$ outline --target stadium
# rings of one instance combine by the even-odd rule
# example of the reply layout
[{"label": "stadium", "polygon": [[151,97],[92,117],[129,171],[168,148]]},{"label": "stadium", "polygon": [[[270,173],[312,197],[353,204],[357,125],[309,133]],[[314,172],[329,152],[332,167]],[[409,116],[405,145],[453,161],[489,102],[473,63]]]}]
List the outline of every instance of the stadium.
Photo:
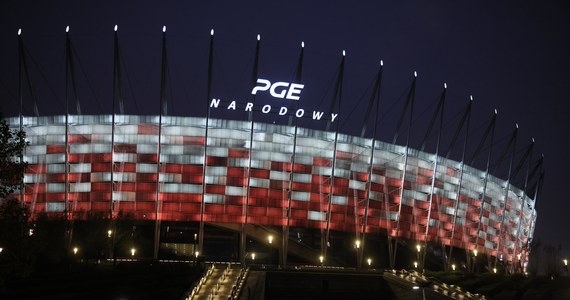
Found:
[{"label": "stadium", "polygon": [[[385,263],[387,267],[409,267],[410,262],[398,258],[398,251],[418,251],[418,260],[425,261],[429,251],[449,267],[454,260],[468,261],[479,252],[514,269],[525,266],[537,216],[534,206],[539,183],[531,187],[528,169],[523,188],[511,184],[513,160],[512,154],[508,178],[504,180],[490,174],[489,165],[483,170],[470,166],[464,154],[460,161],[447,158],[437,146],[435,153],[412,148],[407,141],[405,145],[381,141],[374,137],[340,134],[335,117],[342,92],[335,94],[330,113],[299,108],[298,98],[304,88],[299,74],[294,83],[272,82],[260,77],[254,69],[250,103],[214,98],[208,90],[207,117],[168,116],[165,103],[161,103],[161,111],[154,115],[128,115],[115,112],[115,98],[112,114],[95,115],[67,114],[48,116],[24,116],[8,118],[10,127],[24,130],[29,144],[22,159],[28,163],[20,196],[30,207],[33,218],[42,215],[80,221],[96,213],[112,222],[126,215],[154,226],[154,257],[158,257],[160,249],[188,244],[190,255],[207,256],[216,251],[207,243],[222,231],[234,236],[229,244],[233,255],[245,263],[253,252],[250,242],[269,245],[267,262],[287,265],[288,259],[345,265],[362,265],[368,256]],[[249,120],[209,117],[214,109],[241,110],[249,114]],[[327,131],[298,125],[295,118],[327,121]],[[170,228],[185,228],[193,237],[193,242],[188,243],[169,236]],[[293,104],[273,106],[259,102],[262,92],[268,97],[292,100]],[[428,132],[443,118],[445,87]],[[415,78],[399,122],[413,103]],[[335,89],[342,90],[343,59],[336,84]],[[275,124],[275,118],[289,120],[289,124]],[[463,119],[469,122],[470,102]],[[490,121],[487,133],[494,131],[494,121]],[[115,75],[119,74],[120,63],[115,62]],[[380,88],[381,76],[380,71],[376,85]],[[120,82],[115,78],[115,84],[119,91]],[[457,259],[459,249],[464,257]]]}]

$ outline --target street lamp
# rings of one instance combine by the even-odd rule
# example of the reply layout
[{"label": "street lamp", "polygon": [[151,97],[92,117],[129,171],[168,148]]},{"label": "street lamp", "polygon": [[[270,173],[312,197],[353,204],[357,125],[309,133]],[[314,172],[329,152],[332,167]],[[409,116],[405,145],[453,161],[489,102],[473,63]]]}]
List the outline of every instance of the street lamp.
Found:
[{"label": "street lamp", "polygon": [[131,251],[131,256],[133,256],[134,257],[136,250],[135,248],[131,248],[130,253]]},{"label": "street lamp", "polygon": [[[417,260],[420,261],[421,261],[421,246],[420,244],[416,244],[417,256]],[[418,262],[414,263],[416,270],[417,268],[418,263],[416,263]]]},{"label": "street lamp", "polygon": [[251,254],[252,262],[252,264],[255,260],[255,256],[256,256],[255,252],[252,252]]},{"label": "street lamp", "polygon": [[0,253],[2,253],[3,252],[3,248],[1,246],[0,248]]},{"label": "street lamp", "polygon": [[367,261],[369,268],[371,267],[372,259],[370,258],[368,258]]},{"label": "street lamp", "polygon": [[414,268],[416,268],[417,270],[418,266],[418,262],[416,261],[414,261],[413,264],[414,264]]},{"label": "street lamp", "polygon": [[568,275],[569,275],[568,264],[568,259],[564,258],[566,259],[563,259],[563,263],[564,265],[565,271],[567,274]]},{"label": "street lamp", "polygon": [[493,268],[493,272],[496,274],[497,272],[497,268],[495,268],[497,267]]},{"label": "street lamp", "polygon": [[453,271],[457,270],[456,269],[456,265],[454,264],[451,265]]},{"label": "street lamp", "polygon": [[356,240],[355,243],[355,248],[358,249],[359,249],[361,244],[360,240]]},{"label": "street lamp", "polygon": [[107,233],[109,238],[111,238],[112,234],[112,230],[108,230]]},{"label": "street lamp", "polygon": [[475,249],[473,251],[473,261],[472,272],[476,272],[476,261],[478,253],[478,251],[479,250]]},{"label": "street lamp", "polygon": [[270,234],[268,237],[268,243],[271,244],[272,244],[273,238],[272,234],[271,236]]},{"label": "street lamp", "polygon": [[324,257],[322,254],[320,257],[319,255],[319,260],[321,264],[322,267],[324,261]]},{"label": "street lamp", "polygon": [[78,249],[79,248],[75,247],[73,249],[73,254],[76,255],[78,251]]}]

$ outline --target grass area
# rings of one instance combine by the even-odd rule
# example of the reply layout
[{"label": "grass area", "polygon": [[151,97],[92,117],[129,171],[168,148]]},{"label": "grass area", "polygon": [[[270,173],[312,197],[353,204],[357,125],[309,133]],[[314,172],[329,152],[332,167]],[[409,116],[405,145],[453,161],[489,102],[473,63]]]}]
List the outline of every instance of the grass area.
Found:
[{"label": "grass area", "polygon": [[99,264],[92,262],[72,265],[68,268],[56,267],[36,272],[30,277],[23,279],[7,279],[6,286],[0,292],[0,299],[150,299],[181,299],[183,295],[202,274],[201,268],[182,263],[159,263],[151,261],[139,261],[137,262],[120,262],[115,265],[106,262]]},{"label": "grass area", "polygon": [[491,299],[511,300],[528,299],[542,299],[546,300],[557,299],[570,299],[570,277],[565,276],[552,279],[546,276],[526,276],[522,274],[505,275],[488,273],[476,274],[464,274],[460,272],[429,272],[425,275],[429,277],[433,277],[442,282],[459,286],[468,291],[485,295]]}]

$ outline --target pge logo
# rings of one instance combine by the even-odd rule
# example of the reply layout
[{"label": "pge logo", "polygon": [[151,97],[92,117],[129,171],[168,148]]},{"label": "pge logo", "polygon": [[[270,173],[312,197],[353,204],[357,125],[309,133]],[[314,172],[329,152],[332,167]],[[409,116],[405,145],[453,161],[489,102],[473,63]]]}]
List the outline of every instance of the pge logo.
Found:
[{"label": "pge logo", "polygon": [[272,84],[269,80],[259,78],[257,80],[257,84],[252,90],[251,94],[255,95],[259,91],[265,91],[269,90],[270,94],[274,97],[283,99],[284,98],[292,100],[299,100],[301,91],[304,87],[303,84],[283,82],[276,82]]}]

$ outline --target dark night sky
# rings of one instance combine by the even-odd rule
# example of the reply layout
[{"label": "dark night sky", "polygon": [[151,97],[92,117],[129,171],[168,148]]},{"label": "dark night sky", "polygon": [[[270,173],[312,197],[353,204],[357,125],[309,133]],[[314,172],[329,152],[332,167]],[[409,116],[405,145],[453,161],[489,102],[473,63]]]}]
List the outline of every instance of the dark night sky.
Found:
[{"label": "dark night sky", "polygon": [[[340,119],[342,133],[359,134],[371,87],[381,58],[385,64],[382,91],[382,120],[379,126],[381,140],[390,141],[415,70],[419,73],[411,145],[418,148],[445,81],[449,86],[446,103],[444,145],[447,145],[470,94],[475,97],[469,151],[474,151],[494,108],[498,108],[495,160],[502,153],[516,122],[520,125],[517,149],[518,160],[533,136],[536,140],[534,160],[544,153],[546,175],[542,198],[538,202],[538,222],[535,234],[545,244],[562,245],[564,256],[570,256],[570,200],[565,189],[570,165],[567,137],[569,108],[567,102],[570,83],[570,6],[563,1],[362,1],[284,1],[277,3],[270,1],[102,1],[18,1],[0,2],[0,104],[5,116],[16,116],[18,99],[17,30],[22,27],[24,43],[31,57],[30,68],[37,95],[40,115],[63,114],[65,97],[65,25],[71,25],[70,34],[77,60],[77,76],[83,114],[111,113],[113,53],[113,25],[118,24],[125,75],[126,113],[131,114],[157,114],[160,91],[160,71],[162,26],[167,25],[169,72],[168,102],[171,115],[204,115],[209,34],[211,28],[215,29],[215,62],[213,97],[247,101],[257,33],[261,34],[260,76],[277,81],[292,81],[301,41],[306,43],[303,81],[305,88],[299,103],[308,109],[317,108],[327,111],[331,101],[332,87],[343,50],[347,50],[345,78]],[[507,162],[499,165],[497,175],[505,179]],[[213,116],[243,118],[243,112],[227,116],[217,110]],[[26,92],[26,113],[31,114],[30,98]],[[476,160],[476,167],[483,168],[485,154]],[[307,124],[311,128],[324,129],[321,123]],[[426,148],[434,152],[435,137]],[[264,99],[276,107],[282,104],[271,99]],[[523,182],[524,171],[514,181]]]}]

